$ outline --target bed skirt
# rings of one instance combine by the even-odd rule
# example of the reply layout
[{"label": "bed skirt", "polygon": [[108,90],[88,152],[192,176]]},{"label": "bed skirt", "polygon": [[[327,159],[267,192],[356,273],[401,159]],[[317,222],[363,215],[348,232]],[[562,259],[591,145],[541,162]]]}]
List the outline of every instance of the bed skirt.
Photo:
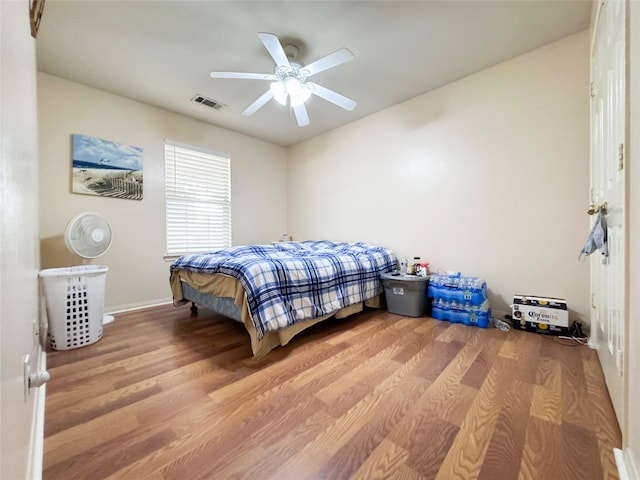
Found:
[{"label": "bed skirt", "polygon": [[[322,321],[333,317],[340,319],[362,311],[364,306],[375,308],[384,308],[384,301],[381,294],[366,301],[347,306],[330,314],[297,323],[276,331],[268,331],[259,339],[249,311],[245,291],[239,281],[232,277],[222,274],[211,274],[194,272],[186,270],[177,270],[172,272],[170,282],[175,306],[191,302],[197,303],[243,323],[251,339],[251,345],[254,358],[261,358],[274,348],[288,344],[295,335]],[[189,298],[183,293],[182,281],[201,294],[232,300],[237,309],[216,308],[213,302],[199,301]]]}]

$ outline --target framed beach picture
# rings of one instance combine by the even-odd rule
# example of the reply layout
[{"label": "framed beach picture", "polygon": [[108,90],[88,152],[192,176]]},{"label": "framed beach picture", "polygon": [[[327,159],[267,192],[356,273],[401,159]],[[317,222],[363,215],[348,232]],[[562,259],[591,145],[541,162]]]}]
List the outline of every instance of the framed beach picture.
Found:
[{"label": "framed beach picture", "polygon": [[36,39],[39,28],[44,8],[45,0],[29,0],[29,12],[31,33],[32,37]]},{"label": "framed beach picture", "polygon": [[142,148],[78,134],[72,134],[72,193],[138,200],[143,200],[143,187]]}]

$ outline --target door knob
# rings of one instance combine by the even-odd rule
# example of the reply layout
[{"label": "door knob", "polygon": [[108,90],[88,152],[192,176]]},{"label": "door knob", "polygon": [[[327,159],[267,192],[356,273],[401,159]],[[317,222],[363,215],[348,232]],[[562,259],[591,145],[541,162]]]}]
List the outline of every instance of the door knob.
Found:
[{"label": "door knob", "polygon": [[39,387],[43,385],[51,379],[50,374],[46,371],[38,371],[29,375],[29,388],[35,388]]},{"label": "door knob", "polygon": [[30,392],[30,389],[39,387],[45,384],[50,378],[50,374],[45,370],[41,370],[34,372],[31,371],[30,362],[30,355],[23,355],[23,377],[24,399],[27,400]]},{"label": "door knob", "polygon": [[607,208],[608,206],[606,202],[601,205],[593,204],[592,203],[587,211],[588,216],[589,215],[593,215],[599,212],[601,212],[606,215],[607,213]]}]

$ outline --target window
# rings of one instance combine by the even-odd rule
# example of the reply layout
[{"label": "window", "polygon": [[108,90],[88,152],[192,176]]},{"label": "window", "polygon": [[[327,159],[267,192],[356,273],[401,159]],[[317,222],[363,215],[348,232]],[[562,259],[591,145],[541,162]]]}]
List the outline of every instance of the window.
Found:
[{"label": "window", "polygon": [[167,255],[173,256],[190,253],[213,251],[231,246],[230,157],[226,155],[186,145],[165,141],[165,166],[167,241]]}]

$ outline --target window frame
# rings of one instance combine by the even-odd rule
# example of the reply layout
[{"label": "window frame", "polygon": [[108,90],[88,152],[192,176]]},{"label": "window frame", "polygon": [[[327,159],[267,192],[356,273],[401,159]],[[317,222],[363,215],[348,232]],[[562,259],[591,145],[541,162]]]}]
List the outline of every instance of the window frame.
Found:
[{"label": "window frame", "polygon": [[[165,139],[164,144],[165,233],[166,259],[176,258],[182,255],[222,249],[232,245],[231,158],[229,154]],[[188,241],[193,236],[193,242]]]}]

